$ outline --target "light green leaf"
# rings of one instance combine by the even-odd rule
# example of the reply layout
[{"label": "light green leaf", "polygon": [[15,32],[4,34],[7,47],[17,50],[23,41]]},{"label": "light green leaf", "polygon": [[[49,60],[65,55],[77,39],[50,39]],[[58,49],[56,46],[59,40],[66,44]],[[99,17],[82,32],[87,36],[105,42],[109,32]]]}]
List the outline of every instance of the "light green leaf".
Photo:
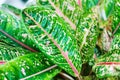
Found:
[{"label": "light green leaf", "polygon": [[[40,73],[42,74],[37,74],[37,77],[35,74],[42,71],[43,70],[47,68],[52,66],[54,64],[49,63],[48,59],[41,55],[40,53],[38,54],[30,53],[32,54],[27,54],[23,56],[18,57],[10,61],[5,64],[0,66],[0,80],[6,80],[4,79],[11,80],[16,80],[20,79],[25,78],[29,80],[29,79],[32,80],[38,79],[41,80],[50,80],[57,74],[62,70],[60,69],[56,67],[56,69],[54,66],[54,69],[49,70],[45,72]],[[32,75],[34,76],[31,76]],[[31,77],[28,77],[29,76]]]}]

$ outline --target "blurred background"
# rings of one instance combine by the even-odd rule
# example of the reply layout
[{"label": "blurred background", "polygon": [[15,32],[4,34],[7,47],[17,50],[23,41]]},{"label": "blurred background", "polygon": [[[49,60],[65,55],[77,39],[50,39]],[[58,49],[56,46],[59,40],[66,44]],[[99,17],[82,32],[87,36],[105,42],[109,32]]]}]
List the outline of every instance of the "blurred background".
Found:
[{"label": "blurred background", "polygon": [[36,1],[34,0],[0,0],[0,6],[3,4],[8,4],[20,9],[23,9],[27,6],[31,5],[36,4]]}]

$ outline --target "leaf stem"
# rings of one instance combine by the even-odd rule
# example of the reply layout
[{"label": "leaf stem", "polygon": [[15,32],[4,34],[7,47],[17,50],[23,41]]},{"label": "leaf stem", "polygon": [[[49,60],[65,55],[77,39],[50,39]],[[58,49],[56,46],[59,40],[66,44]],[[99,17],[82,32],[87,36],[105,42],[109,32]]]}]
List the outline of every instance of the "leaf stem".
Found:
[{"label": "leaf stem", "polygon": [[33,49],[21,42],[16,39],[4,31],[0,29],[1,34],[2,33],[9,38],[22,46],[27,49],[33,52],[37,52],[37,51]]},{"label": "leaf stem", "polygon": [[54,66],[48,67],[48,68],[41,71],[34,74],[21,79],[19,80],[25,80],[33,77],[39,75],[48,71],[52,69],[57,67],[57,65],[52,65]]},{"label": "leaf stem", "polygon": [[119,23],[113,32],[113,36],[115,34],[120,26],[120,23]]},{"label": "leaf stem", "polygon": [[55,5],[51,0],[48,0],[51,5],[55,8],[56,12],[59,16],[63,17],[65,21],[69,23],[72,29],[76,30],[76,26],[67,16],[63,14],[61,10],[57,7]]},{"label": "leaf stem", "polygon": [[60,72],[59,74],[65,77],[69,80],[74,80],[72,77],[67,74],[63,72]]},{"label": "leaf stem", "polygon": [[120,65],[120,62],[101,62],[96,65]]},{"label": "leaf stem", "polygon": [[3,61],[0,61],[0,65],[5,64],[7,62]]}]

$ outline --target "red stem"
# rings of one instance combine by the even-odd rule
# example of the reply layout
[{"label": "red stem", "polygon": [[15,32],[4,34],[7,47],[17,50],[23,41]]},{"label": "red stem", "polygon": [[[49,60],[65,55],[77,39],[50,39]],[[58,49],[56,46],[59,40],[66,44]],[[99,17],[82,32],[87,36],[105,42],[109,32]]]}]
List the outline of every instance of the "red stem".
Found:
[{"label": "red stem", "polygon": [[3,61],[0,61],[0,65],[5,64],[7,62]]},{"label": "red stem", "polygon": [[82,3],[81,0],[78,0],[78,4],[81,8],[82,7]]},{"label": "red stem", "polygon": [[120,62],[101,62],[96,65],[120,65]]},{"label": "red stem", "polygon": [[25,44],[19,41],[4,31],[2,30],[0,30],[0,32],[7,36],[7,37],[11,39],[25,48],[33,52],[37,52],[37,51],[31,48]]}]

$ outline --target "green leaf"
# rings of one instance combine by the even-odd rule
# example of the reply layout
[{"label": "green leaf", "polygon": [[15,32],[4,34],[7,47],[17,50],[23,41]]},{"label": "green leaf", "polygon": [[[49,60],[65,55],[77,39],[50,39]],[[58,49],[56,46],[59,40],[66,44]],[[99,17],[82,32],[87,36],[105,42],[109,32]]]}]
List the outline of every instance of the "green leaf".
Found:
[{"label": "green leaf", "polygon": [[41,6],[46,8],[49,9],[56,10],[52,7],[54,6],[50,6],[52,5],[47,1],[49,0],[36,0],[37,6],[40,6],[41,8]]},{"label": "green leaf", "polygon": [[[32,53],[30,54],[29,54],[22,56],[16,58],[10,61],[5,64],[0,66],[0,80],[6,80],[4,79],[11,80],[16,80],[20,79],[25,78],[29,80],[29,79],[31,80],[35,80],[35,79],[39,78],[41,80],[50,80],[57,74],[62,70],[58,68],[53,67],[55,68],[53,69],[52,69],[46,72],[39,74],[38,75],[37,73],[53,65],[54,64],[49,63],[48,59],[47,59],[39,53],[40,54],[36,54]],[[37,77],[35,78],[36,75],[34,75],[37,74],[37,75]]]},{"label": "green leaf", "polygon": [[20,15],[22,10],[19,9],[11,5],[7,4],[2,4],[2,7],[5,9],[7,9],[11,11],[17,15]]},{"label": "green leaf", "polygon": [[98,4],[99,0],[81,0],[82,4],[82,8],[86,11],[89,11],[90,9]]},{"label": "green leaf", "polygon": [[120,52],[119,48],[120,50],[120,33],[116,33],[114,36],[113,42],[112,40],[111,50],[118,49]]},{"label": "green leaf", "polygon": [[[64,0],[47,0],[48,4],[50,4],[55,10],[58,15],[64,18],[64,20],[70,24],[72,29],[74,30],[78,27],[75,27],[79,25],[79,20],[81,16],[81,11],[79,5],[75,2],[77,1],[71,0],[72,1],[66,0],[68,1]],[[37,2],[41,2],[41,0],[37,0]]]},{"label": "green leaf", "polygon": [[118,33],[119,34],[115,34],[114,37],[111,48],[111,49],[112,50],[107,53],[99,57],[96,61],[95,65],[93,66],[93,70],[96,74],[97,77],[102,78],[114,76],[120,76],[120,34]]},{"label": "green leaf", "polygon": [[94,12],[90,12],[92,13],[89,13],[89,15],[84,15],[82,19],[81,20],[79,27],[78,26],[77,32],[78,44],[80,48],[79,50],[82,56],[82,59],[83,63],[89,62],[89,61],[93,60],[94,49],[96,45],[97,39],[99,32],[99,27],[98,18],[97,18],[95,13]]},{"label": "green leaf", "polygon": [[114,1],[112,0],[101,0],[100,4],[99,2],[100,10],[99,8],[101,18],[105,21],[105,19],[106,21],[112,12],[114,7]]},{"label": "green leaf", "polygon": [[112,13],[113,19],[112,23],[113,23],[112,27],[113,31],[118,27],[116,26],[119,26],[118,30],[115,32],[118,33],[120,32],[120,17],[119,19],[120,15],[120,11],[119,13],[120,9],[120,0],[115,0],[115,3],[113,11],[114,10]]},{"label": "green leaf", "polygon": [[[4,41],[10,44],[12,39],[14,42],[15,42],[28,49],[34,52],[36,52],[33,48],[33,47],[37,50],[36,46],[34,44],[34,40],[31,36],[29,32],[25,26],[23,22],[16,17],[2,10],[0,10],[0,21],[1,19],[0,26],[0,37],[4,38],[5,39],[7,40]],[[10,38],[11,40],[7,39]],[[24,44],[25,41],[26,44]],[[4,37],[5,35],[6,37]],[[7,36],[8,38],[6,38]],[[32,47],[29,47],[30,46]]]},{"label": "green leaf", "polygon": [[12,46],[21,47],[20,45],[16,43],[12,40],[6,36],[2,33],[0,31],[0,41],[8,44]]},{"label": "green leaf", "polygon": [[93,67],[93,70],[98,78],[104,78],[114,76],[120,76],[120,50],[118,49],[114,50],[113,50],[98,58],[96,63]]},{"label": "green leaf", "polygon": [[[54,7],[55,11],[59,16],[63,17],[66,22],[73,28],[71,29],[75,29],[74,27],[76,27],[76,29],[77,30],[72,32],[75,33],[75,37],[77,37],[78,45],[79,43],[80,50],[79,50],[82,55],[82,59],[83,63],[85,63],[89,61],[89,59],[90,61],[94,53],[94,49],[95,47],[98,34],[98,20],[97,22],[98,17],[96,13],[96,11],[92,11],[90,8],[88,11],[84,11],[84,7],[83,9],[80,9],[80,7],[76,2],[75,0],[46,0],[47,3],[48,1],[50,5]],[[86,2],[81,1],[83,2],[84,5],[84,3],[88,4],[88,2],[93,3],[94,3],[94,4],[94,7],[98,2],[97,0],[96,1],[92,1],[86,0]],[[42,0],[38,0],[36,1],[40,1]],[[93,6],[92,4],[92,6],[89,7],[92,7]]]},{"label": "green leaf", "polygon": [[[76,68],[78,70],[77,75],[79,75],[81,68],[81,64],[82,66],[81,59],[79,51],[78,53],[77,45],[76,41],[72,35],[69,31],[71,31],[70,28],[70,27],[66,22],[65,24],[64,20],[55,14],[53,13],[55,12],[50,11],[51,13],[49,17],[48,14],[49,10],[42,9],[40,8],[41,11],[40,12],[41,14],[40,15],[36,14],[34,10],[38,8],[32,8],[32,10],[30,12],[33,10],[33,12],[28,14],[31,14],[35,19],[35,20],[39,22],[39,19],[40,21],[43,16],[44,20],[43,18],[41,25],[43,26],[46,31],[50,33],[51,32],[52,37],[55,38],[55,41],[60,44],[60,48],[62,48],[65,52],[68,51],[68,55],[64,53],[63,57],[62,55],[61,55],[59,50],[53,43],[39,27],[37,26],[33,27],[35,26],[25,27],[25,26],[21,21],[11,15],[4,12],[5,11],[0,11],[0,17],[2,21],[0,25],[1,31],[5,32],[6,33],[14,39],[15,39],[19,40],[15,42],[17,42],[19,41],[25,44],[30,47],[39,51],[42,51],[45,55],[46,56],[52,61],[57,64],[63,69],[72,75],[76,76],[75,75],[73,71],[71,68],[72,67]],[[28,18],[26,17],[25,21],[27,18],[29,22],[27,23],[30,25],[37,25]],[[56,24],[54,25],[52,24],[56,22],[56,18],[58,18],[58,20]],[[68,57],[66,56],[70,57],[66,61],[64,57]],[[38,13],[39,11],[39,7],[37,11]],[[6,26],[2,24],[5,23],[6,25]],[[48,21],[46,23],[46,20],[50,20]],[[60,32],[59,34],[56,32]],[[73,66],[68,65],[70,64]],[[47,24],[48,26],[48,27],[46,26]],[[71,64],[72,62],[74,64]],[[53,31],[50,30],[52,29]],[[67,63],[68,62],[70,63]]]},{"label": "green leaf", "polygon": [[[78,53],[78,48],[77,43],[73,36],[72,35],[69,31],[71,31],[70,28],[70,26],[60,17],[54,13],[54,12],[47,9],[36,7],[32,7],[24,10],[23,15],[23,19],[28,27],[31,33],[36,40],[35,41],[37,45],[38,45],[40,50],[52,61],[63,69],[69,73],[74,76],[79,74],[81,69],[81,59],[79,51]],[[30,26],[32,21],[36,23],[32,23],[32,26]],[[76,67],[77,71],[75,69]],[[60,53],[61,51],[61,55]]]},{"label": "green leaf", "polygon": [[3,61],[8,61],[13,59],[19,56],[25,55],[25,54],[29,52],[29,51],[23,49],[19,47],[17,47],[11,46],[2,42],[0,42],[0,60]]}]

